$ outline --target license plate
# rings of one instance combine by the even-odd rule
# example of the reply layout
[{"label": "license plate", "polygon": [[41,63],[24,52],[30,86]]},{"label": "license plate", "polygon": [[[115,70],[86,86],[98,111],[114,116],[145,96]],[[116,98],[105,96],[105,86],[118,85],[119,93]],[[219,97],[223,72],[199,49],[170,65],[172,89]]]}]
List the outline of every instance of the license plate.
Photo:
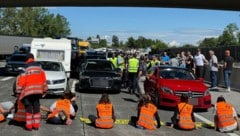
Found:
[{"label": "license plate", "polygon": [[198,98],[190,98],[189,101],[190,104],[194,105],[198,105]]}]

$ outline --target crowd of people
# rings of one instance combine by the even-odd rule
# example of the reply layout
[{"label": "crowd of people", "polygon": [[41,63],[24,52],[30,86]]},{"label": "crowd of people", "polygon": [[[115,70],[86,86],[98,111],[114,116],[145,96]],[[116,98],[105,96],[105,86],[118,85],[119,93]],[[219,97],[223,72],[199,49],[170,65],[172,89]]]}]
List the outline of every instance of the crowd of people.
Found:
[{"label": "crowd of people", "polygon": [[[138,59],[136,54],[129,54],[125,56],[121,52],[116,55],[114,53],[110,60],[116,68],[122,69],[123,85],[126,81],[129,88],[129,94],[138,94],[140,99],[137,108],[137,116],[132,116],[129,123],[137,128],[153,130],[161,127],[160,119],[156,105],[152,101],[151,97],[145,92],[143,83],[148,76],[147,70],[151,67],[162,65],[168,65],[187,68],[195,73],[198,78],[203,78],[204,65],[209,64],[210,68],[211,82],[211,88],[217,87],[217,82],[216,73],[218,70],[218,61],[212,50],[209,51],[210,59],[208,61],[198,48],[196,56],[191,55],[191,52],[187,52],[186,57],[184,52],[169,57],[167,52],[164,52],[160,60],[155,54],[151,58],[147,56],[142,56]],[[29,53],[25,71],[17,77],[16,86],[16,94],[17,98],[14,106],[10,110],[6,111],[0,105],[0,121],[5,121],[8,113],[14,112],[14,122],[24,124],[26,129],[30,131],[34,129],[38,130],[40,126],[41,115],[39,110],[47,111],[47,123],[56,124],[62,124],[71,125],[74,118],[75,118],[78,107],[76,103],[76,96],[70,92],[65,92],[61,99],[55,101],[49,108],[40,104],[39,99],[46,95],[47,88],[46,75],[39,65],[35,63],[33,55]],[[231,132],[239,128],[236,112],[233,106],[225,101],[224,97],[219,96],[215,105],[215,110],[214,121],[216,129],[222,132]],[[191,130],[196,128],[194,115],[193,112],[193,105],[189,104],[187,95],[183,94],[181,97],[180,102],[177,106],[171,119],[173,124],[169,126],[185,130]],[[97,116],[89,115],[89,118],[94,126],[100,128],[110,128],[114,127],[114,122],[116,119],[114,112],[114,105],[110,100],[108,94],[103,94],[96,107],[97,112]],[[234,59],[230,55],[230,50],[225,50],[225,57],[223,66],[224,68],[224,74],[227,91],[230,91],[230,82],[229,78],[230,76]],[[156,118],[157,124],[154,123]]]}]

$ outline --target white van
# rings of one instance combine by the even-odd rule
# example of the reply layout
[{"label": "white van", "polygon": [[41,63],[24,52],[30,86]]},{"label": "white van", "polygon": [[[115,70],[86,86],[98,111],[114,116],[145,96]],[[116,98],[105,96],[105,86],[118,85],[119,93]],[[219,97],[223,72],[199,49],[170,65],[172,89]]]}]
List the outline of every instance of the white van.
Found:
[{"label": "white van", "polygon": [[31,52],[34,56],[36,61],[57,60],[55,61],[61,62],[66,72],[67,71],[68,73],[68,77],[70,77],[70,73],[71,57],[71,40],[66,39],[64,38],[60,39],[44,38],[33,38],[32,42],[31,43]]}]

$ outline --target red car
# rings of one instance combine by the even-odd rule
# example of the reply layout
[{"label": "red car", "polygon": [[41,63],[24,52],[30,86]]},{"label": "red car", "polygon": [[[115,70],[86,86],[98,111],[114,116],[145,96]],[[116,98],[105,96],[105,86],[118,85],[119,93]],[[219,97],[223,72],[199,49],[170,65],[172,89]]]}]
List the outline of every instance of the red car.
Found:
[{"label": "red car", "polygon": [[174,107],[178,104],[180,100],[180,96],[183,94],[188,94],[190,103],[194,105],[194,108],[201,109],[206,109],[206,110],[211,107],[211,95],[208,90],[207,86],[203,83],[203,79],[197,79],[193,72],[187,69],[183,68],[167,66],[160,66],[158,67],[154,67],[149,70],[149,78],[147,78],[144,84],[145,88],[145,91],[151,95],[157,106],[163,106]]}]

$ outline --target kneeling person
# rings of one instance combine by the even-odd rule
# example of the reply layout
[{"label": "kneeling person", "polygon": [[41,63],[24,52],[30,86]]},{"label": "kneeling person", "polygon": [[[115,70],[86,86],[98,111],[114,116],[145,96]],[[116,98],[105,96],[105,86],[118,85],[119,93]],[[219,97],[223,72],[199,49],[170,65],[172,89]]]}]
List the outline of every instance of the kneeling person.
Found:
[{"label": "kneeling person", "polygon": [[71,103],[71,93],[65,93],[63,96],[63,98],[58,100],[51,105],[50,110],[51,113],[48,116],[47,123],[56,124],[63,124],[70,125],[72,122],[72,120],[75,116],[75,111]]}]

